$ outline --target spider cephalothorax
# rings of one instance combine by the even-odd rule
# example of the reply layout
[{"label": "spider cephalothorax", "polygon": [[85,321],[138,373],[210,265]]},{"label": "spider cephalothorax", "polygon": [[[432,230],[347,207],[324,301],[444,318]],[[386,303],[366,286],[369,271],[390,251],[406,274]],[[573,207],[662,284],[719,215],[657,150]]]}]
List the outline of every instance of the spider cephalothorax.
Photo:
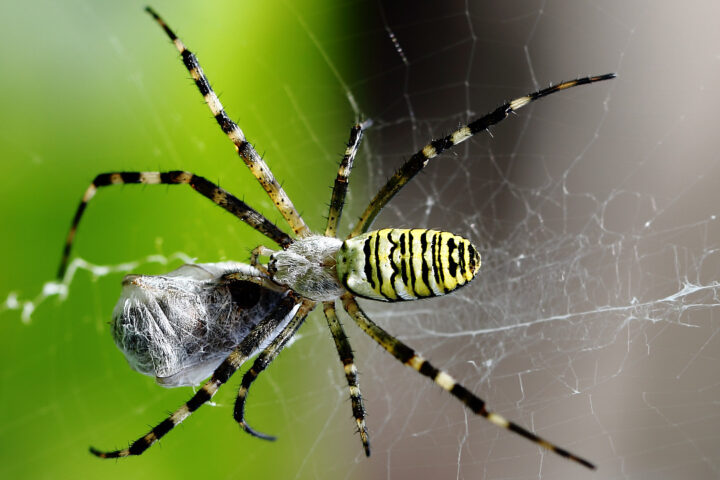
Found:
[{"label": "spider cephalothorax", "polygon": [[[189,401],[126,449],[104,452],[90,448],[95,455],[105,458],[139,455],[207,401],[247,359],[259,352],[257,359],[242,378],[234,410],[235,419],[245,431],[262,438],[273,438],[253,430],[244,420],[244,407],[249,387],[300,328],[308,314],[321,302],[343,366],[350,392],[353,413],[366,455],[370,455],[369,438],[352,350],[336,312],[336,300],[363,331],[398,360],[427,377],[462,402],[469,410],[562,456],[593,469],[593,464],[543,439],[528,430],[486,409],[485,402],[369,319],[356,302],[356,297],[385,301],[411,300],[447,294],[471,281],[480,267],[480,254],[468,240],[449,232],[421,228],[368,231],[373,221],[393,196],[436,156],[506,118],[512,112],[540,98],[568,88],[614,78],[614,74],[586,77],[561,83],[507,102],[488,114],[474,120],[444,138],[434,140],[408,159],[376,194],[344,241],[335,236],[342,211],[352,164],[362,136],[363,125],[352,126],[347,147],[334,184],[325,234],[313,235],[262,158],[249,143],[241,129],[228,117],[196,58],[152,9],[147,8],[175,45],[215,119],[296,235],[291,237],[250,206],[204,178],[185,171],[153,172],[114,172],[97,175],[83,197],[68,234],[59,274],[64,275],[74,235],[86,206],[99,188],[115,184],[186,184],[262,234],[279,247],[276,251],[260,246],[253,251],[252,266],[231,262],[183,267],[163,276],[127,276],[123,293],[113,316],[114,337],[135,370],[154,376],[165,386],[195,384],[212,374]],[[262,254],[270,257],[267,266],[257,260]]]},{"label": "spider cephalothorax", "polygon": [[286,249],[271,253],[268,265],[268,272],[273,281],[292,289],[302,296],[315,301],[331,301],[340,297],[345,292],[339,280],[336,271],[336,256],[344,242],[336,238],[319,235],[312,235],[297,240]]}]

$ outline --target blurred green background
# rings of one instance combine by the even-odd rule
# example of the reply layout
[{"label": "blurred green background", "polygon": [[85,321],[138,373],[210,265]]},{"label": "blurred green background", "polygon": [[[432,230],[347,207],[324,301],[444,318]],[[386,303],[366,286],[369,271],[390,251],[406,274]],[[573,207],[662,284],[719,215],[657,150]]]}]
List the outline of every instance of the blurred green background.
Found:
[{"label": "blurred green background", "polygon": [[[312,317],[302,334],[302,348],[289,348],[254,387],[247,407],[250,424],[280,438],[272,444],[242,434],[231,417],[237,377],[215,397],[218,407],[205,407],[144,456],[126,461],[100,461],[87,453],[89,444],[102,449],[123,448],[191,396],[189,388],[164,389],[130,369],[112,342],[107,324],[119,292],[121,272],[98,276],[78,270],[65,301],[49,298],[24,323],[14,303],[34,299],[56,272],[64,237],[77,204],[94,175],[105,171],[186,169],[220,183],[281,225],[283,221],[212,118],[164,32],[143,12],[144,2],[12,1],[0,5],[0,55],[2,59],[0,129],[4,185],[1,190],[2,248],[6,255],[0,279],[1,325],[0,478],[282,478],[300,476],[336,478],[360,451],[360,440],[354,435],[339,363],[320,317]],[[313,1],[273,1],[159,2],[151,3],[198,57],[225,106],[265,158],[313,229],[322,228],[328,198],[350,125],[356,120],[345,91],[329,64],[346,76],[362,66],[362,59],[346,55],[359,14],[358,5]],[[90,205],[79,230],[73,256],[106,266],[180,251],[200,262],[248,259],[249,250],[263,241],[259,235],[186,187],[125,187],[102,189]],[[136,267],[142,273],[162,273],[182,263],[170,259],[169,264],[147,262]],[[328,408],[315,398],[327,397],[344,408]]]}]

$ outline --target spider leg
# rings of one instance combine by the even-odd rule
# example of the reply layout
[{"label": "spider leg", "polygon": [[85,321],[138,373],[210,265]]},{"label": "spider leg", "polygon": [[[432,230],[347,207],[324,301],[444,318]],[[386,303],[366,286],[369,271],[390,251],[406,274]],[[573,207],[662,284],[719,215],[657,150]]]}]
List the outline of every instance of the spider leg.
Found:
[{"label": "spider leg", "polygon": [[264,246],[261,245],[256,247],[252,250],[250,260],[250,264],[254,267],[262,271],[265,276],[271,277],[271,276],[266,267],[261,264],[258,259],[261,255],[270,256],[274,253],[274,251]]},{"label": "spider leg", "polygon": [[277,356],[287,343],[295,334],[302,324],[309,313],[316,306],[315,302],[305,300],[291,321],[273,338],[271,342],[259,355],[251,367],[243,376],[237,395],[234,411],[234,417],[242,429],[253,436],[263,439],[272,441],[277,438],[257,431],[251,428],[245,420],[244,415],[245,403],[248,393],[249,388],[262,371],[264,371]]},{"label": "spider leg", "polygon": [[275,205],[293,230],[300,237],[310,235],[310,230],[283,189],[274,177],[269,167],[246,138],[239,126],[228,116],[203,71],[196,56],[191,52],[152,8],[146,7],[146,11],[152,16],[163,29],[180,53],[184,64],[190,74],[217,122],[224,133],[228,136],[235,146],[237,152],[263,187]]},{"label": "spider leg", "polygon": [[324,311],[328,324],[333,336],[338,354],[343,365],[350,392],[351,403],[353,413],[361,439],[366,456],[370,457],[369,435],[366,426],[365,418],[366,412],[364,408],[362,396],[359,386],[357,369],[354,362],[354,358],[351,346],[341,323],[336,314],[334,302],[324,302]]},{"label": "spider leg", "polygon": [[157,425],[149,432],[135,441],[126,449],[104,452],[90,446],[90,453],[102,458],[115,458],[141,454],[205,403],[211,399],[217,391],[230,377],[254,352],[257,346],[271,337],[274,332],[288,316],[293,314],[299,304],[290,294],[281,303],[268,317],[261,321],[230,355],[217,367],[212,376],[193,396],[190,400]]},{"label": "spider leg", "polygon": [[[284,287],[272,281],[268,275],[260,268],[249,266],[251,270],[248,273],[244,272],[234,272],[223,275],[220,282],[217,284],[240,281],[250,282],[269,290],[275,291],[279,293],[286,292],[288,291],[287,287]],[[239,264],[247,267],[246,265]]]},{"label": "spider leg", "polygon": [[436,368],[412,349],[374,323],[366,315],[361,309],[351,294],[344,294],[342,298],[344,308],[363,331],[388,352],[401,362],[434,381],[438,385],[462,402],[467,408],[498,426],[511,431],[563,457],[576,462],[590,469],[595,469],[594,465],[588,461],[538,436],[525,428],[510,421],[498,414],[487,410],[485,402],[456,381],[452,376],[445,372]]},{"label": "spider leg", "polygon": [[71,227],[67,236],[58,275],[59,279],[64,276],[77,227],[88,203],[94,196],[98,188],[118,184],[166,184],[171,185],[186,184],[273,241],[284,248],[293,242],[292,238],[261,214],[248,205],[220,187],[202,177],[183,171],[171,171],[167,172],[115,172],[98,174],[86,191],[72,221]]},{"label": "spider leg", "polygon": [[615,72],[603,75],[581,78],[560,83],[515,99],[502,105],[491,112],[467,124],[443,138],[432,141],[411,157],[405,162],[377,193],[361,216],[359,221],[355,226],[349,238],[365,233],[369,229],[377,215],[385,206],[401,189],[407,183],[428,164],[430,160],[443,152],[498,123],[519,109],[541,98],[573,87],[611,79],[616,77]]},{"label": "spider leg", "polygon": [[324,236],[335,237],[338,223],[341,217],[347,191],[349,179],[353,165],[354,158],[358,150],[362,138],[363,126],[358,123],[351,128],[350,134],[345,153],[341,161],[332,192],[327,224]]}]

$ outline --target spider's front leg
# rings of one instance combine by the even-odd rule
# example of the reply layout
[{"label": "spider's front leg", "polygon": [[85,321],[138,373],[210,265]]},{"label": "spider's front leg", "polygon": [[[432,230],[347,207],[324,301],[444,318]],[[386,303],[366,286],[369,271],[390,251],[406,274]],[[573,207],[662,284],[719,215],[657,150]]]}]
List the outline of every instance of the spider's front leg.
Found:
[{"label": "spider's front leg", "polygon": [[170,171],[166,172],[110,172],[97,175],[86,191],[77,209],[67,236],[58,273],[58,278],[62,279],[66,271],[74,237],[79,224],[88,204],[100,188],[115,185],[125,184],[166,185],[187,185],[219,206],[284,248],[293,242],[292,238],[282,231],[272,222],[244,202],[222,188],[202,177],[186,171]]}]

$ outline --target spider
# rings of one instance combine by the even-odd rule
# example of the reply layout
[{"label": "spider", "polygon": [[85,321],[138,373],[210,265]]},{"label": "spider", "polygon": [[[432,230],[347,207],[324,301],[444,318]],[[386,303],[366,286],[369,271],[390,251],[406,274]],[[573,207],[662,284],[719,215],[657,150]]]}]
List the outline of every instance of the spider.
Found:
[{"label": "spider", "polygon": [[[337,227],[344,205],[351,169],[366,125],[353,125],[332,191],[326,228],[323,234],[312,233],[268,167],[235,122],[229,118],[194,55],[151,7],[145,8],[176,46],[186,67],[223,132],[231,139],[237,152],[269,196],[295,234],[293,238],[241,200],[202,177],[186,171],[148,172],[114,172],[97,175],[82,197],[68,233],[58,276],[64,277],[75,233],[85,208],[100,187],[118,184],[188,185],[277,244],[277,251],[260,245],[252,251],[251,265],[235,263],[188,265],[160,277],[129,275],[123,281],[123,293],[114,313],[113,336],[136,370],[156,376],[159,383],[168,386],[195,384],[211,376],[186,403],[125,449],[110,451],[89,450],[98,457],[113,458],[141,454],[211,398],[250,357],[259,353],[251,368],[243,375],[235,403],[234,418],[247,433],[267,440],[274,437],[253,430],[244,419],[245,402],[252,382],[267,368],[302,325],[308,314],[321,303],[347,379],[353,414],[366,456],[370,454],[370,444],[353,352],[335,309],[337,299],[353,321],[371,338],[395,358],[446,390],[474,413],[561,456],[594,470],[595,465],[487,409],[484,401],[371,320],[357,304],[357,297],[381,301],[405,301],[447,294],[471,281],[480,267],[480,255],[470,241],[452,233],[421,228],[369,230],[378,213],[434,157],[505,119],[508,115],[538,99],[569,88],[615,78],[613,73],[570,80],[515,99],[443,137],[432,141],[406,161],[372,199],[345,240],[337,239]],[[150,334],[148,324],[162,319],[175,331],[176,344]],[[183,327],[204,330],[205,337]],[[265,266],[258,261],[262,255],[270,258]]]}]

